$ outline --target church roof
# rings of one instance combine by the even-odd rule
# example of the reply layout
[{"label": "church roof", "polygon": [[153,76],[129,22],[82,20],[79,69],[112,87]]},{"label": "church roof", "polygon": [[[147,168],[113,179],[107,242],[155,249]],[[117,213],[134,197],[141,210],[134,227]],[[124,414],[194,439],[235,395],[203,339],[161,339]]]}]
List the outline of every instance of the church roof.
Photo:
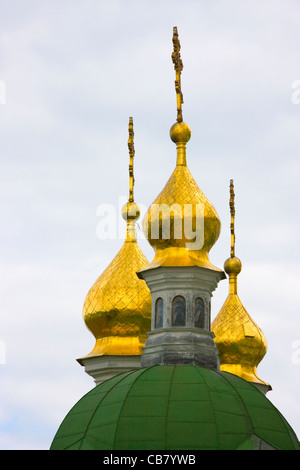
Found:
[{"label": "church roof", "polygon": [[268,399],[250,383],[230,373],[193,366],[156,366],[132,372],[122,373],[97,386],[83,397],[69,412],[59,428],[51,446],[51,450],[192,450],[246,450],[265,449],[292,450],[300,449],[297,437],[282,415]]}]

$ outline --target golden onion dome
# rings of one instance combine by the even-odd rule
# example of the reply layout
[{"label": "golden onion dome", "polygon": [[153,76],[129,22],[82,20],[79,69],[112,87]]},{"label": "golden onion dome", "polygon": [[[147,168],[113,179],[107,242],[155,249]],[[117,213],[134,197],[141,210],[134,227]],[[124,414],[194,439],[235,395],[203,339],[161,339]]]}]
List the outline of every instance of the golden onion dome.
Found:
[{"label": "golden onion dome", "polygon": [[[209,251],[216,242],[220,234],[221,222],[215,209],[208,199],[200,189],[194,179],[186,163],[185,140],[180,138],[177,142],[177,165],[165,186],[149,208],[143,220],[143,232],[156,253],[154,259],[148,268],[160,266],[198,266],[218,270],[211,263],[209,259]],[[174,140],[174,125],[171,136]],[[184,133],[178,132],[176,138]]]},{"label": "golden onion dome", "polygon": [[186,145],[192,135],[189,127],[182,119],[182,107],[183,99],[181,89],[181,71],[183,67],[180,55],[180,44],[178,38],[177,28],[175,26],[173,38],[174,50],[172,57],[176,74],[175,87],[177,95],[177,120],[170,130],[170,136],[177,148],[177,161],[175,169],[163,189],[149,208],[143,220],[143,232],[156,253],[154,259],[147,268],[162,266],[198,266],[221,271],[212,265],[209,259],[209,251],[216,242],[220,234],[221,222],[214,207],[197,185],[187,166],[186,155]]},{"label": "golden onion dome", "polygon": [[235,255],[235,245],[234,218],[235,214],[233,181],[231,180],[230,185],[231,233],[231,256],[224,262],[224,269],[229,277],[229,293],[220,311],[212,323],[211,329],[215,335],[215,343],[219,351],[220,357],[220,369],[227,372],[234,374],[250,382],[262,385],[270,389],[270,385],[259,378],[257,374],[257,368],[267,351],[267,341],[262,331],[250,316],[240,299],[237,292],[237,277],[242,268],[242,263]]},{"label": "golden onion dome", "polygon": [[133,158],[134,154],[133,139],[133,123],[131,117],[129,123],[129,138],[128,145],[130,153],[130,159],[129,172],[130,178],[129,201],[122,207],[122,216],[127,224],[126,238],[123,245],[113,260],[96,281],[86,296],[83,309],[83,317],[86,325],[96,339],[95,347],[87,356],[118,355],[141,355],[148,332],[151,328],[151,295],[145,281],[139,279],[136,273],[147,265],[148,261],[137,243],[135,224],[140,215],[140,207],[134,202],[133,193],[134,178],[133,173]]}]

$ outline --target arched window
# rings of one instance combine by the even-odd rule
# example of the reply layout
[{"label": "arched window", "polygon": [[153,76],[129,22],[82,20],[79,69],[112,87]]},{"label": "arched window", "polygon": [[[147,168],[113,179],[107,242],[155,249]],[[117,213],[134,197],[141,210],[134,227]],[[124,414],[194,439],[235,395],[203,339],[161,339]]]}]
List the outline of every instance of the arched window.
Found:
[{"label": "arched window", "polygon": [[186,302],[184,297],[180,296],[176,296],[173,300],[172,305],[172,326],[185,326],[186,320]]},{"label": "arched window", "polygon": [[155,306],[155,328],[162,328],[163,324],[163,300],[162,298],[158,298],[156,301]]},{"label": "arched window", "polygon": [[195,299],[195,311],[194,322],[194,326],[200,328],[204,328],[204,302],[202,298],[199,297]]}]

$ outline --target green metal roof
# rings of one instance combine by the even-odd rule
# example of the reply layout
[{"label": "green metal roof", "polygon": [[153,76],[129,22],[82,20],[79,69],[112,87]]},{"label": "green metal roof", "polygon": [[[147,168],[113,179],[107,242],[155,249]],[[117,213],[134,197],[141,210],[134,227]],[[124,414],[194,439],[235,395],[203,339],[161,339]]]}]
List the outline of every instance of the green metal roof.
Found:
[{"label": "green metal roof", "polygon": [[283,450],[299,449],[299,442],[294,432],[281,414],[267,398],[250,383],[234,375],[224,372],[211,370],[195,366],[155,366],[145,369],[120,374],[97,386],[85,395],[69,412],[59,428],[51,446],[51,450],[141,450],[216,450],[272,448]]}]

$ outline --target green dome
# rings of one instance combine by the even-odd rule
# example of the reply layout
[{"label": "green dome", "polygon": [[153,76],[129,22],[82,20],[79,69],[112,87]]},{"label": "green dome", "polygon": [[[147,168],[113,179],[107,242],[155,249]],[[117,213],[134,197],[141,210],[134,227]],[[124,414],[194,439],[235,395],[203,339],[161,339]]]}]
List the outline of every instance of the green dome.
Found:
[{"label": "green dome", "polygon": [[120,374],[95,387],[82,398],[69,412],[59,428],[51,446],[51,450],[198,450],[234,450],[269,449],[290,450],[299,449],[299,442],[294,432],[281,414],[267,398],[250,383],[232,374],[193,366],[156,366]]}]

